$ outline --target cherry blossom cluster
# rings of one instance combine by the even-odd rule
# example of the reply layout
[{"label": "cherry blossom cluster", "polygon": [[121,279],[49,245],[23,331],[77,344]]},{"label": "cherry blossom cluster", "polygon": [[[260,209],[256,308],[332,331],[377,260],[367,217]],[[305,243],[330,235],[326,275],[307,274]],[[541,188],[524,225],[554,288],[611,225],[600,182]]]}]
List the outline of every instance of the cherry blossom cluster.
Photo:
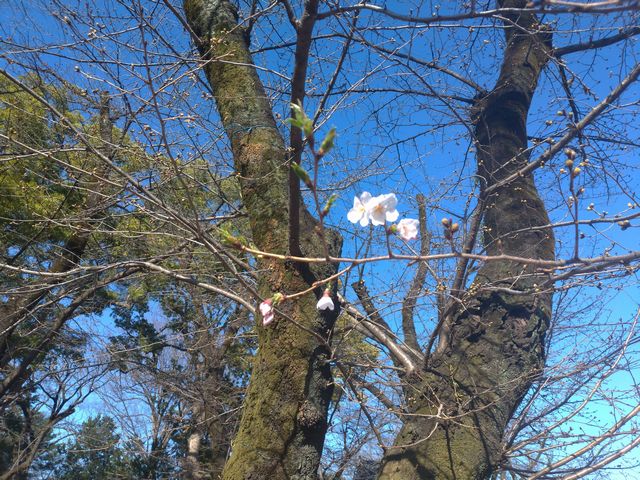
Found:
[{"label": "cherry blossom cluster", "polygon": [[[367,191],[354,198],[353,208],[348,212],[347,217],[351,223],[358,223],[365,228],[370,223],[375,226],[384,226],[397,220],[399,216],[397,208],[397,199],[394,193],[383,194],[374,197]],[[404,240],[417,240],[419,225],[419,221],[415,219],[401,219],[397,224],[393,224],[385,230],[389,233],[394,233]],[[275,316],[274,307],[286,299],[284,295],[277,293],[272,297],[262,301],[259,306],[263,326],[266,327],[273,323]],[[334,310],[335,306],[331,294],[331,289],[327,287],[318,301],[316,306],[319,311]],[[306,175],[297,172],[301,178]]]},{"label": "cherry blossom cluster", "polygon": [[[402,219],[396,224],[399,214],[397,208],[397,199],[394,193],[382,194],[374,197],[367,191],[354,198],[353,208],[348,212],[347,217],[350,222],[359,224],[365,228],[370,223],[375,226],[384,226],[387,234],[396,234],[404,240],[414,240],[418,238],[419,221],[415,219]],[[316,184],[319,164],[319,160],[333,148],[336,134],[335,128],[331,129],[323,140],[319,149],[315,149],[315,144],[313,120],[306,115],[301,104],[291,104],[293,116],[287,120],[294,128],[298,128],[302,131],[313,154],[314,162],[313,177],[298,163],[292,162],[291,169],[313,194],[317,205],[318,201]],[[276,292],[272,297],[260,302],[259,310],[264,328],[274,323],[275,315],[274,307],[288,299],[285,295]],[[334,311],[335,305],[332,296],[332,290],[329,283],[318,301],[316,307],[318,311]],[[318,208],[320,227],[320,233],[322,236],[322,221],[328,214],[337,197],[333,194],[322,209]],[[229,234],[225,234],[225,241],[239,248],[243,248],[243,243]]]},{"label": "cherry blossom cluster", "polygon": [[[262,323],[265,328],[274,322],[275,317],[274,306],[287,299],[286,297],[280,293],[276,293],[273,297],[266,299],[260,303],[259,310],[262,317]],[[326,288],[323,293],[323,295],[318,301],[316,306],[319,311],[329,310],[333,311],[335,307],[333,300],[331,297],[331,288]]]},{"label": "cherry blossom cluster", "polygon": [[[353,208],[348,212],[347,217],[350,222],[359,224],[365,228],[370,223],[375,226],[380,225],[384,225],[388,222],[395,222],[399,216],[397,208],[397,199],[395,193],[383,194],[374,197],[368,192],[363,192],[361,195],[354,197]],[[401,219],[397,225],[393,225],[387,230],[392,233],[395,233],[404,240],[416,240],[418,235],[419,221],[415,219]]]},{"label": "cherry blossom cluster", "polygon": [[279,304],[287,298],[281,293],[275,293],[272,297],[267,299],[260,303],[259,308],[261,314],[263,319],[262,321],[264,328],[270,324],[274,321],[274,316],[275,314],[273,308],[274,306]]}]

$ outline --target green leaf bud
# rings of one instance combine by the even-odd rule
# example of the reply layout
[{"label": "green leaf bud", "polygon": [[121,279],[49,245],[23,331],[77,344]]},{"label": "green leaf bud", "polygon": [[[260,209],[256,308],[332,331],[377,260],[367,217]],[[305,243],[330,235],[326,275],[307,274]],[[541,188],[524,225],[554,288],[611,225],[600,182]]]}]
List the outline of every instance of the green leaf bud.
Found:
[{"label": "green leaf bud", "polygon": [[295,162],[291,162],[291,168],[300,179],[302,181],[310,188],[314,188],[309,175],[305,169]]},{"label": "green leaf bud", "polygon": [[296,104],[292,103],[291,107],[293,114],[293,118],[287,119],[287,122],[296,127],[300,128],[304,133],[306,137],[310,137],[313,133],[313,124],[312,119],[308,118],[302,107],[299,103]]},{"label": "green leaf bud", "polygon": [[338,197],[338,195],[336,194],[332,194],[327,201],[325,205],[322,210],[322,216],[327,216],[332,206]]},{"label": "green leaf bud", "polygon": [[336,134],[336,129],[332,127],[326,135],[322,143],[318,153],[321,155],[323,155],[330,151],[334,146],[334,142]]}]

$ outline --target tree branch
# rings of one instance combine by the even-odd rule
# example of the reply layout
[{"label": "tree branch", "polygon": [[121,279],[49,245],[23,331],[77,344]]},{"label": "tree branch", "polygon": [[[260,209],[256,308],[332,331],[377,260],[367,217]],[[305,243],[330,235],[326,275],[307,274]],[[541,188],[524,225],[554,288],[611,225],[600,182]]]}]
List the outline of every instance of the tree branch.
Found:
[{"label": "tree branch", "polygon": [[577,52],[594,49],[605,47],[639,34],[640,34],[640,26],[634,26],[621,31],[618,34],[596,40],[589,40],[591,41],[556,48],[552,51],[552,55],[559,58],[565,55]]},{"label": "tree branch", "polygon": [[[418,298],[423,287],[428,269],[427,262],[418,262],[418,265],[413,280],[409,289],[406,294],[402,304],[402,325],[404,341],[412,350],[419,352],[421,351],[418,341],[415,327],[414,312]],[[426,256],[429,252],[431,238],[426,226],[426,214],[425,197],[419,193],[417,197],[419,217],[420,239],[420,256]]]},{"label": "tree branch", "polygon": [[340,295],[338,295],[342,308],[349,314],[347,318],[351,326],[360,333],[378,342],[388,350],[395,365],[401,368],[408,374],[413,372],[417,369],[417,364],[414,359],[420,353],[407,351],[405,347],[398,344],[395,340],[395,335],[387,328],[381,326],[368,318],[360,312],[354,306],[350,304]]},{"label": "tree branch", "polygon": [[[296,43],[294,70],[291,83],[291,91],[290,104],[304,105],[306,77],[313,30],[318,8],[318,0],[307,0],[305,3],[304,12],[300,21],[295,22],[297,36]],[[291,167],[292,163],[302,165],[302,156],[304,148],[303,133],[300,128],[292,127],[290,131],[289,183],[289,251],[295,255],[302,255],[300,248],[300,211],[301,205],[300,180],[295,172]],[[292,107],[290,115],[294,118],[294,111]],[[293,13],[289,5],[287,12]]]}]

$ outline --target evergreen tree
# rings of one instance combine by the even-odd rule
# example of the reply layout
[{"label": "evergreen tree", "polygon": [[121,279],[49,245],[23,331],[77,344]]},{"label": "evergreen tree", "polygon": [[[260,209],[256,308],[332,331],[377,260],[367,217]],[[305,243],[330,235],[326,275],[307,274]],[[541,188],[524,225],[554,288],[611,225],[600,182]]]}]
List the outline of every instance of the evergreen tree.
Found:
[{"label": "evergreen tree", "polygon": [[60,480],[108,480],[120,478],[132,478],[127,471],[125,455],[120,445],[120,437],[116,430],[115,422],[108,416],[99,415],[90,418],[83,422],[73,442],[66,444],[63,450],[64,461],[57,469],[57,475]]}]

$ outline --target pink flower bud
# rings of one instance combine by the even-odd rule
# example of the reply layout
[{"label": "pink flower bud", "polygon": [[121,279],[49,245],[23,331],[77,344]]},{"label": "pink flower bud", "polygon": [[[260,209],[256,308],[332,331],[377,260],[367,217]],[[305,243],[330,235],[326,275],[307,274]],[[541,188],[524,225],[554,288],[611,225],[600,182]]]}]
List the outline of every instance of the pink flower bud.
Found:
[{"label": "pink flower bud", "polygon": [[262,322],[264,327],[265,327],[272,323],[274,319],[274,314],[272,306],[272,300],[269,298],[260,303],[259,308],[261,314],[263,318]]}]

